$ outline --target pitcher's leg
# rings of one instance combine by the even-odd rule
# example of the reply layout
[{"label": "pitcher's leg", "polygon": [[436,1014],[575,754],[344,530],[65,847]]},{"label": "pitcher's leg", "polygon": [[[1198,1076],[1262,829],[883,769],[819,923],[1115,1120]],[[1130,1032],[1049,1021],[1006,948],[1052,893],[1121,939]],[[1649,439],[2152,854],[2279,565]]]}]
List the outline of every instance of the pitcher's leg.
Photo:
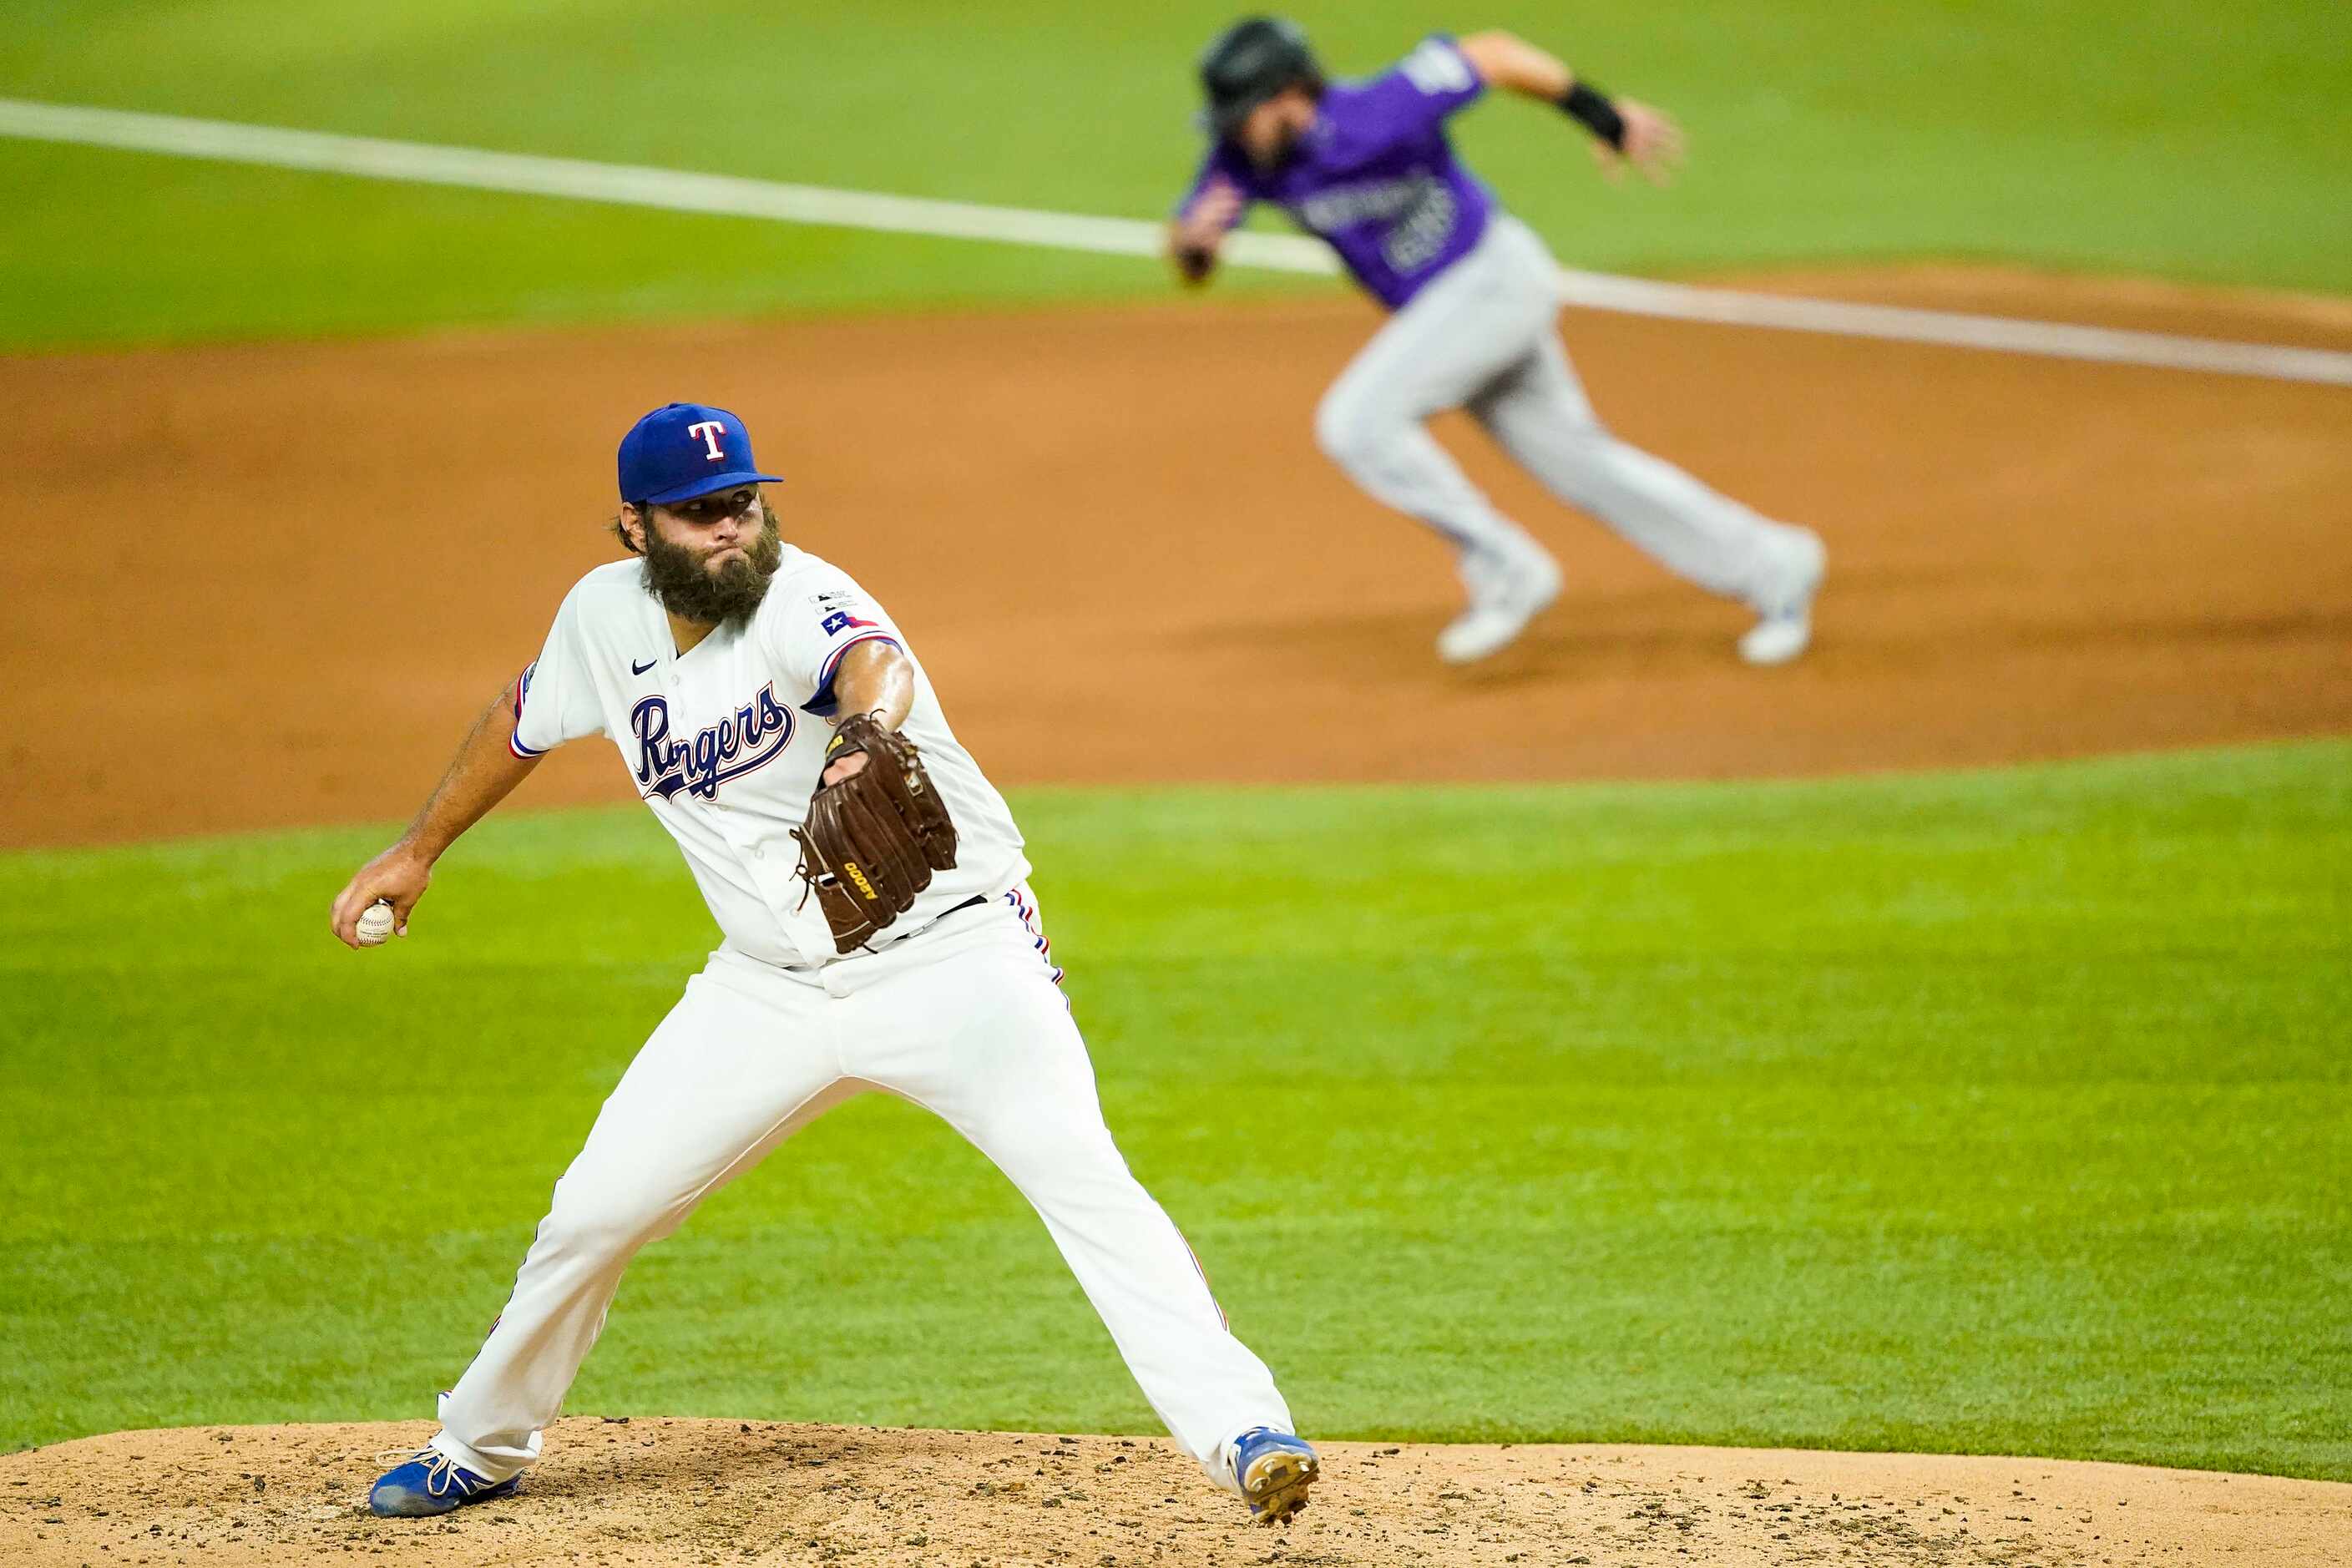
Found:
[{"label": "pitcher's leg", "polygon": [[[989,1115],[959,1129],[1007,1174],[1039,1214],[1156,1415],[1214,1481],[1231,1486],[1230,1439],[1255,1426],[1290,1430],[1293,1419],[1264,1362],[1232,1333],[1193,1251],[1167,1214],[1133,1176],[1101,1121],[1089,1075],[1085,1084],[1055,1084],[1038,1102],[1068,1121],[1042,1126],[1030,1113]],[[1075,1037],[1076,1028],[1065,1013],[1058,1026]],[[1091,1111],[1093,1130],[1076,1123]]]},{"label": "pitcher's leg", "polygon": [[1547,331],[1534,355],[1469,404],[1470,411],[1518,463],[1560,499],[1600,520],[1674,572],[1704,588],[1764,608],[1813,562],[1819,543],[1809,531],[1767,519],[1667,462],[1616,438],[1599,423],[1556,335]]},{"label": "pitcher's leg", "polygon": [[1193,1253],[1175,1225],[1132,1175],[1104,1123],[1089,1059],[1058,985],[1029,933],[1007,910],[991,910],[998,929],[894,983],[891,1010],[920,1030],[924,1040],[866,1074],[938,1113],[1003,1170],[1036,1209],[1153,1408],[1176,1439],[1218,1483],[1231,1486],[1229,1440],[1253,1426],[1289,1427],[1289,1414],[1264,1363],[1231,1333]]},{"label": "pitcher's leg", "polygon": [[539,1458],[541,1429],[554,1416],[600,1331],[624,1271],[637,1249],[676,1229],[704,1197],[753,1164],[799,1126],[861,1086],[842,1083],[830,1042],[819,1038],[817,1018],[795,1016],[787,983],[778,983],[779,1005],[767,1005],[705,973],[690,980],[685,994],[639,1052],[598,1115],[585,1144],[556,1185],[551,1208],[538,1228],[505,1310],[460,1381],[439,1402],[444,1428],[433,1446],[466,1468],[498,1481]]}]

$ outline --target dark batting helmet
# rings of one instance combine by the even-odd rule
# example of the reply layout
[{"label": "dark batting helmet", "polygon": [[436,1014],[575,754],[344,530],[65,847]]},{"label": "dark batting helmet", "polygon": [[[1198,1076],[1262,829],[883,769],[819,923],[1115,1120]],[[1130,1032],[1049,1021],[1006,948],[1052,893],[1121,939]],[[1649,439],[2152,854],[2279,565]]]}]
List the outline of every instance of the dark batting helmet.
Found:
[{"label": "dark batting helmet", "polygon": [[1213,40],[1201,58],[1200,71],[1206,100],[1201,123],[1220,139],[1230,137],[1253,109],[1297,85],[1319,97],[1325,81],[1301,27],[1286,18],[1253,16],[1234,23]]}]

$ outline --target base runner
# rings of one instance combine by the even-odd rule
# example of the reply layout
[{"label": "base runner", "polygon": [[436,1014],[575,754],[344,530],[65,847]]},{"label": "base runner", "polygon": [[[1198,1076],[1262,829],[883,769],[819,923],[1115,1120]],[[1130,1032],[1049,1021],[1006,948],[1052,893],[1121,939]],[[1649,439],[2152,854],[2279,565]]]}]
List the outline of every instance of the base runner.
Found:
[{"label": "base runner", "polygon": [[1220,35],[1201,60],[1211,146],[1170,227],[1170,253],[1188,283],[1206,281],[1223,239],[1255,202],[1273,202],[1332,247],[1360,284],[1393,313],[1326,394],[1315,418],[1319,445],[1365,491],[1438,530],[1454,547],[1469,605],[1438,637],[1440,657],[1459,664],[1504,648],[1559,592],[1561,573],[1550,555],[1475,487],[1423,426],[1436,413],[1465,408],[1522,468],[1562,500],[1597,518],[1689,582],[1750,605],[1760,617],[1738,645],[1749,663],[1781,664],[1805,650],[1826,552],[1812,531],[1767,519],[1608,432],[1597,420],[1556,332],[1559,271],[1541,241],[1460,163],[1445,134],[1446,121],[1493,86],[1556,106],[1592,132],[1604,168],[1615,175],[1626,163],[1662,183],[1681,155],[1680,131],[1660,111],[1600,93],[1551,55],[1502,31],[1427,38],[1391,69],[1363,81],[1328,82],[1299,28],[1280,18],[1249,17]]},{"label": "base runner", "polygon": [[614,741],[645,802],[678,844],[724,939],[629,1066],[555,1190],[499,1321],[439,1409],[440,1434],[373,1486],[369,1505],[381,1515],[435,1515],[514,1491],[598,1334],[629,1259],[829,1107],[870,1089],[896,1093],[940,1115],[1005,1172],[1039,1213],[1149,1400],[1180,1445],[1265,1522],[1281,1522],[1301,1508],[1318,1470],[1265,1364],[1231,1333],[1186,1241],[1129,1172],[1104,1123],[1089,1059],[1050,962],[1019,834],[1003,801],[950,730],[926,674],[891,618],[845,572],[780,540],[743,424],[719,408],[674,403],[642,418],[620,444],[618,533],[634,557],[593,569],[568,594],[537,661],[484,712],[407,833],[360,870],[332,903],[332,931],[355,949],[382,940],[382,901],[402,935],[439,857],[561,743],[599,734]]}]

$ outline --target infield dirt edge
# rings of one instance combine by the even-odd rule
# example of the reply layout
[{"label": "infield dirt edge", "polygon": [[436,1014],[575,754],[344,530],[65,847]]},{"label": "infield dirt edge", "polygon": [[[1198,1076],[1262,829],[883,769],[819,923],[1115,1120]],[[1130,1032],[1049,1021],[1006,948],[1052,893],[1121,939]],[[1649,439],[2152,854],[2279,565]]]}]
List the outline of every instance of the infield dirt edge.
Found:
[{"label": "infield dirt edge", "polygon": [[[0,786],[0,838],[55,846],[404,816],[471,715],[530,658],[571,582],[610,556],[612,440],[653,397],[686,393],[742,412],[789,482],[776,492],[788,537],[856,573],[911,632],[965,742],[1001,784],[1794,777],[1942,768],[2352,732],[2344,389],[1569,311],[1563,337],[1610,425],[1746,502],[1821,531],[1832,554],[1812,653],[1787,670],[1752,671],[1732,651],[1747,614],[1685,584],[1533,486],[1455,418],[1439,422],[1477,480],[1561,556],[1571,586],[1516,647],[1469,671],[1440,665],[1430,645],[1460,597],[1436,537],[1361,497],[1313,447],[1312,408],[1376,318],[1339,294],[1272,304],[1178,304],[464,334],[0,358],[0,395],[26,416],[0,443],[23,515],[141,519],[141,572],[91,572],[72,530],[20,528],[20,574],[46,588],[0,618],[20,724]],[[2191,290],[1969,268],[1776,274],[1802,292],[2352,347],[2352,315]],[[551,806],[630,798],[610,749],[580,745],[543,763],[519,801]],[[1272,668],[1311,723],[1234,735],[1236,704]],[[268,496],[333,500],[333,517],[300,527],[267,525]],[[353,636],[363,616],[386,616],[395,637]],[[91,441],[142,461],[92,464]]]}]

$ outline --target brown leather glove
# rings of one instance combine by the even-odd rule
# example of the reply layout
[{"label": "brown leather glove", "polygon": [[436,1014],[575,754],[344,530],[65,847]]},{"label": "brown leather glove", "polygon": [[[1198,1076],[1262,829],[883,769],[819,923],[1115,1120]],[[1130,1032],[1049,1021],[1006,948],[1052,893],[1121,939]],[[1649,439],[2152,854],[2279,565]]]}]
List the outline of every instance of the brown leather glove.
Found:
[{"label": "brown leather glove", "polygon": [[931,882],[933,872],[955,867],[957,838],[952,821],[923,767],[918,748],[899,732],[886,730],[868,713],[842,720],[827,750],[826,766],[850,752],[863,751],[867,760],[860,771],[831,785],[821,785],[812,798],[803,827],[793,831],[803,850],[798,873],[819,898],[840,952],[852,952],[893,922]]}]

